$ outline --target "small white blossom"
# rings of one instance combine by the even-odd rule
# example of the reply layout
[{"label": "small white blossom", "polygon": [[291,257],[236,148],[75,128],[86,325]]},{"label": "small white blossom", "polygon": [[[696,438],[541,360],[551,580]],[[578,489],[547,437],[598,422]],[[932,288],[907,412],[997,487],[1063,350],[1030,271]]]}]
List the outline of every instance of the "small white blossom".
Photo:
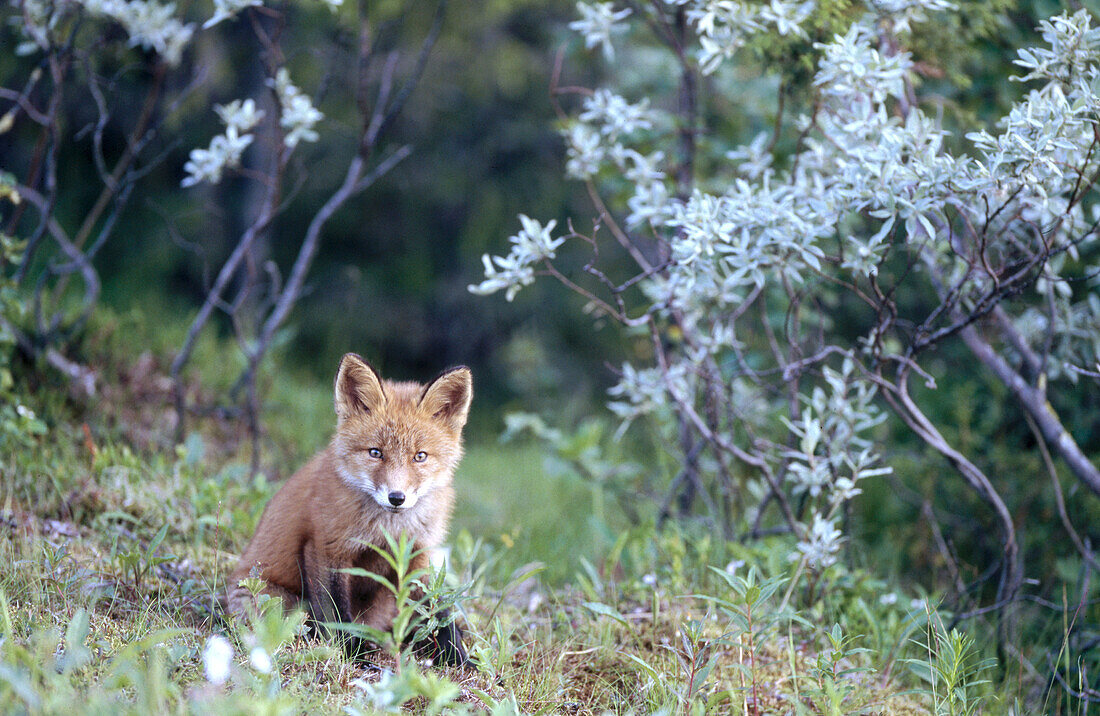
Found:
[{"label": "small white blossom", "polygon": [[760,15],[761,19],[768,23],[772,24],[781,36],[792,35],[799,37],[806,37],[806,33],[801,27],[801,23],[805,21],[813,11],[816,5],[814,0],[802,2],[784,2],[780,0],[771,0],[768,6],[762,8]]},{"label": "small white blossom", "polygon": [[895,592],[890,592],[880,596],[879,603],[885,606],[888,606],[896,604],[898,600],[898,596]]},{"label": "small white blossom", "polygon": [[28,40],[16,46],[15,53],[18,57],[31,54],[39,50],[50,49],[50,32],[57,24],[72,4],[63,0],[54,3],[47,0],[9,0],[12,7],[21,12],[23,21],[20,25],[21,32]]},{"label": "small white blossom", "polygon": [[584,100],[583,110],[579,116],[581,122],[599,125],[601,134],[611,138],[616,138],[621,135],[652,128],[654,123],[647,98],[635,104],[630,103],[622,97],[605,88],[600,88]]},{"label": "small white blossom", "polygon": [[239,166],[244,150],[253,142],[253,135],[247,134],[266,116],[263,111],[257,109],[253,99],[231,101],[228,105],[216,105],[215,110],[226,127],[226,133],[213,137],[208,148],[192,150],[184,169],[187,175],[181,182],[181,187],[190,187],[204,181],[216,184],[220,181],[222,173],[225,169]]},{"label": "small white blossom", "polygon": [[626,218],[626,225],[631,228],[647,222],[655,222],[662,223],[671,215],[670,194],[666,186],[662,182],[636,183],[633,195],[627,201],[629,212]]},{"label": "small white blossom", "polygon": [[838,561],[836,555],[843,540],[842,534],[831,521],[824,518],[819,514],[815,514],[813,524],[805,540],[801,541],[797,544],[798,551],[802,553],[811,567],[819,569],[827,568]]},{"label": "small white blossom", "polygon": [[773,155],[767,150],[770,138],[768,132],[759,132],[751,143],[726,153],[726,158],[738,164],[738,171],[748,179],[759,179],[772,167]]},{"label": "small white blossom", "polygon": [[18,404],[16,407],[16,413],[21,417],[27,420],[33,420],[37,417],[34,411],[22,404]]},{"label": "small white blossom", "polygon": [[875,12],[885,18],[889,18],[894,32],[900,34],[912,32],[912,24],[930,21],[929,13],[957,9],[956,4],[947,0],[874,0],[872,7]]},{"label": "small white blossom", "polygon": [[207,149],[196,149],[191,151],[189,161],[183,166],[187,175],[181,182],[181,186],[186,188],[205,181],[215,184],[219,182],[224,169],[239,166],[244,149],[250,145],[253,139],[252,134],[239,135],[235,127],[229,127],[224,135],[215,135]]},{"label": "small white blossom", "polygon": [[250,663],[255,670],[261,673],[266,674],[271,673],[273,667],[272,660],[268,652],[263,647],[257,646],[251,650],[249,657]]},{"label": "small white blossom", "polygon": [[228,640],[219,635],[214,635],[208,639],[202,655],[205,675],[208,681],[216,685],[221,685],[228,679],[231,671],[233,655],[233,649]]},{"label": "small white blossom", "polygon": [[238,13],[248,7],[262,5],[262,0],[214,0],[215,14],[203,24],[203,28],[207,29],[216,25],[222,21],[228,19],[235,17]]},{"label": "small white blossom", "polygon": [[862,489],[855,486],[855,482],[849,477],[840,477],[833,486],[833,490],[830,496],[831,503],[842,503],[850,500],[862,493]]},{"label": "small white blossom", "polygon": [[175,3],[162,4],[152,0],[82,0],[82,4],[92,13],[112,18],[124,27],[130,37],[130,46],[138,46],[157,52],[171,65],[179,64],[184,47],[190,42],[194,32],[194,25],[183,23],[175,17]]},{"label": "small white blossom", "polygon": [[519,217],[523,227],[521,231],[510,238],[512,249],[507,257],[483,255],[482,259],[485,271],[485,280],[479,284],[469,286],[468,291],[480,295],[487,295],[506,288],[506,300],[511,301],[521,288],[534,282],[534,265],[544,260],[553,259],[557,248],[565,241],[564,237],[553,239],[551,233],[556,226],[556,220],[552,220],[545,225],[521,213]]},{"label": "small white blossom", "polygon": [[605,158],[605,150],[602,145],[600,132],[587,124],[578,122],[571,125],[565,132],[567,147],[566,175],[571,178],[586,180],[598,173],[601,164]]},{"label": "small white blossom", "polygon": [[264,117],[266,112],[257,109],[253,99],[235,100],[226,105],[216,105],[215,110],[227,128],[232,128],[243,134],[255,128]]},{"label": "small white blossom", "polygon": [[814,45],[823,52],[814,84],[822,88],[824,95],[841,105],[850,103],[854,96],[868,97],[873,103],[882,103],[888,97],[901,97],[904,92],[904,78],[913,65],[909,54],[904,52],[885,55],[875,47],[875,33],[873,28],[858,23],[853,25],[845,36],[836,38],[834,42]]},{"label": "small white blossom", "polygon": [[291,82],[288,71],[284,67],[279,69],[274,80],[269,82],[276,90],[282,110],[280,123],[286,134],[284,139],[286,146],[292,149],[301,141],[314,142],[320,137],[313,128],[324,116],[300,90]]},{"label": "small white blossom", "polygon": [[582,19],[569,23],[569,28],[583,35],[585,39],[586,48],[591,49],[597,46],[601,46],[605,57],[610,62],[614,57],[614,51],[611,41],[611,35],[624,33],[627,27],[621,22],[631,15],[632,11],[628,9],[615,11],[613,2],[600,2],[594,3],[578,2],[576,7]]}]

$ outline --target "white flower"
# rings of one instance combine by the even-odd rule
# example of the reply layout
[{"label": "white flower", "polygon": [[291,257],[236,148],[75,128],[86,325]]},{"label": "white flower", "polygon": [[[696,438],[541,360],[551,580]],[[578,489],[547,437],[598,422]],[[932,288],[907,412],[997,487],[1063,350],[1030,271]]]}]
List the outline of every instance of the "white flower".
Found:
[{"label": "white flower", "polygon": [[483,255],[482,259],[486,279],[480,284],[467,286],[470,292],[480,295],[487,295],[506,288],[506,300],[511,301],[521,288],[533,282],[535,277],[533,265],[547,259],[553,259],[557,248],[565,241],[564,237],[553,239],[551,233],[556,226],[556,220],[552,220],[544,226],[536,220],[521,214],[519,218],[523,226],[522,230],[510,238],[512,249],[507,257]]},{"label": "white flower", "polygon": [[184,24],[175,17],[175,3],[162,5],[152,0],[83,0],[83,5],[92,13],[112,18],[125,28],[130,37],[130,45],[152,50],[163,56],[172,66],[179,63],[184,48],[190,41],[194,32],[194,24]]},{"label": "white flower", "polygon": [[238,99],[233,101],[226,105],[216,105],[215,110],[227,128],[233,128],[242,134],[251,130],[264,118],[265,112],[257,109],[254,100],[248,99],[242,101]]},{"label": "white flower", "polygon": [[738,169],[741,174],[750,179],[759,179],[771,168],[773,156],[768,149],[770,138],[768,132],[759,132],[751,143],[726,153],[726,158],[738,163]]},{"label": "white flower", "polygon": [[880,604],[887,606],[893,605],[897,603],[898,599],[898,594],[892,592],[881,595],[879,599]]},{"label": "white flower", "polygon": [[183,167],[187,175],[181,182],[181,186],[186,188],[204,181],[214,184],[218,183],[225,168],[239,166],[242,153],[251,143],[254,137],[250,134],[240,135],[235,127],[230,126],[224,135],[215,135],[207,149],[195,149],[190,152],[190,159]]},{"label": "white flower", "polygon": [[600,88],[584,100],[583,110],[579,116],[581,122],[599,124],[601,133],[608,137],[615,138],[622,134],[629,134],[642,129],[651,129],[653,125],[653,118],[649,108],[649,100],[645,98],[636,104],[631,104],[622,97],[605,88]]},{"label": "white flower", "polygon": [[605,157],[605,150],[601,143],[601,136],[598,130],[583,122],[578,122],[571,125],[565,132],[567,147],[566,175],[571,178],[585,180],[590,178],[597,173]]},{"label": "white flower", "polygon": [[663,183],[659,182],[646,183],[636,183],[634,194],[628,199],[627,204],[630,212],[626,218],[626,225],[631,228],[649,221],[662,222],[671,215],[669,191]]},{"label": "white flower", "polygon": [[861,489],[855,486],[855,482],[850,477],[839,477],[833,487],[833,491],[830,497],[830,501],[835,504],[845,502],[850,500],[862,493]]},{"label": "white flower", "polygon": [[533,259],[554,258],[556,249],[566,241],[564,237],[556,239],[552,238],[551,233],[556,226],[557,220],[552,220],[543,226],[538,221],[520,213],[519,218],[523,227],[521,231],[513,238],[513,242],[525,257],[529,256]]},{"label": "white flower", "polygon": [[272,672],[272,661],[270,656],[266,650],[260,646],[256,646],[251,651],[249,657],[252,667],[261,673],[268,674]]},{"label": "white flower", "polygon": [[812,12],[816,4],[814,0],[795,3],[778,0],[771,0],[770,4],[761,10],[761,19],[774,24],[776,31],[782,36],[791,35],[805,37],[806,33],[801,29],[801,24]]},{"label": "white flower", "polygon": [[823,569],[834,564],[837,560],[836,554],[839,550],[842,540],[842,534],[835,526],[832,521],[824,518],[819,514],[815,514],[813,525],[806,539],[797,544],[798,551],[802,553],[811,567]]},{"label": "white flower", "polygon": [[228,679],[231,670],[233,655],[233,649],[228,640],[219,635],[214,635],[208,639],[202,655],[205,675],[208,681],[216,685],[221,685]]},{"label": "white flower", "polygon": [[591,49],[601,45],[605,58],[609,61],[614,58],[614,50],[611,43],[611,35],[623,33],[627,27],[622,23],[632,12],[629,8],[615,12],[613,2],[601,2],[595,3],[577,2],[577,9],[582,19],[570,23],[569,28],[585,36],[585,47]]},{"label": "white flower", "polygon": [[286,133],[284,140],[286,146],[292,149],[301,141],[315,142],[319,136],[312,127],[325,116],[312,105],[311,101],[290,80],[288,72],[284,66],[278,70],[274,81],[269,80],[268,84],[276,89],[282,111],[280,123]]},{"label": "white flower", "polygon": [[871,27],[858,23],[853,25],[845,36],[836,38],[832,43],[816,43],[815,47],[823,51],[814,84],[821,87],[824,95],[833,99],[840,107],[850,104],[856,95],[868,97],[874,104],[882,103],[888,97],[901,97],[904,93],[904,78],[913,65],[909,53],[901,52],[884,56],[875,46],[877,36]]},{"label": "white flower", "polygon": [[215,14],[202,25],[205,30],[225,20],[233,17],[242,10],[248,7],[262,5],[262,0],[214,0]]},{"label": "white flower", "polygon": [[34,420],[36,416],[34,411],[22,404],[18,404],[16,407],[16,413],[21,417],[28,420]]}]

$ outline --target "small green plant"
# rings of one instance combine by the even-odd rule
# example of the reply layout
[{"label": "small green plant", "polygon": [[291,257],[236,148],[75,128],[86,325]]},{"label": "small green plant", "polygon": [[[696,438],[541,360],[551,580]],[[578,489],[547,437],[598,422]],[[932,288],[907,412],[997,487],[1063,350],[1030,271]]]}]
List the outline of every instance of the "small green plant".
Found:
[{"label": "small green plant", "polygon": [[740,682],[743,699],[742,710],[749,714],[760,708],[759,677],[758,668],[760,653],[783,619],[804,621],[795,615],[769,606],[772,598],[787,580],[783,577],[773,577],[761,580],[758,576],[755,567],[751,567],[745,577],[712,567],[711,571],[721,577],[732,593],[729,600],[714,596],[702,595],[704,599],[716,605],[729,621],[729,628],[726,638],[737,650],[739,656],[737,666],[741,673]]},{"label": "small green plant", "polygon": [[[432,573],[425,568],[413,569],[412,564],[419,551],[404,531],[396,538],[386,533],[386,548],[371,544],[366,544],[381,557],[394,572],[394,580],[362,568],[353,567],[340,570],[352,576],[371,579],[393,594],[396,600],[397,612],[390,631],[384,631],[359,623],[325,623],[325,627],[358,638],[364,638],[381,646],[387,652],[396,658],[399,670],[411,645],[422,641],[438,629],[447,625],[455,616],[453,609],[458,603],[460,590],[450,589],[446,584],[446,574],[442,570]],[[449,615],[443,619],[439,616],[444,613]]]},{"label": "small green plant", "polygon": [[868,649],[851,646],[859,636],[846,636],[839,624],[835,624],[826,634],[829,644],[826,649],[818,653],[815,659],[811,662],[808,675],[800,678],[810,682],[810,686],[802,690],[802,695],[809,699],[817,711],[826,716],[841,716],[851,713],[864,713],[864,709],[853,703],[858,690],[857,683],[851,678],[857,674],[875,671],[869,667],[855,665],[860,655],[868,653]]},{"label": "small green plant", "polygon": [[704,713],[708,707],[727,700],[730,694],[724,692],[712,695],[708,700],[703,700],[710,676],[718,660],[722,655],[719,640],[708,638],[704,632],[704,623],[699,620],[689,620],[681,626],[680,632],[681,642],[678,648],[670,648],[675,655],[680,668],[680,687],[675,691],[684,716],[697,713]]},{"label": "small green plant", "polygon": [[981,659],[972,636],[953,628],[949,632],[937,615],[932,615],[927,624],[927,642],[914,641],[922,651],[922,657],[905,660],[909,669],[928,685],[918,691],[932,698],[934,716],[968,716],[979,713],[987,695],[981,693],[979,687],[990,682],[982,676],[997,665],[994,658]]},{"label": "small green plant", "polygon": [[120,546],[120,540],[116,537],[111,556],[114,564],[119,573],[128,580],[136,593],[140,593],[145,581],[157,566],[175,560],[176,556],[169,554],[158,554],[159,549],[166,537],[169,525],[165,523],[146,546],[142,546],[139,540],[133,538],[128,546]]}]

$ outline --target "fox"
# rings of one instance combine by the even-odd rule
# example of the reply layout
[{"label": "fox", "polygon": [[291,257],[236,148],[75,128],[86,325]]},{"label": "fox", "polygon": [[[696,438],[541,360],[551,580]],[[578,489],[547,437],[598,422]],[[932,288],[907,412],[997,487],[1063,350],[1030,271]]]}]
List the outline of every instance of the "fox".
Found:
[{"label": "fox", "polygon": [[[427,568],[429,552],[444,540],[455,498],[452,478],[463,454],[463,432],[472,400],[472,373],[465,365],[447,369],[428,384],[386,381],[360,356],[350,352],[342,357],[334,383],[335,431],[329,444],[292,475],[270,500],[229,581],[226,599],[227,610],[240,618],[253,607],[253,593],[240,582],[257,572],[266,584],[260,593],[281,599],[285,610],[303,607],[314,625],[332,622],[357,623],[388,632],[399,609],[394,594],[371,577],[348,574],[344,569],[360,568],[395,583],[394,570],[372,546],[388,551],[386,536],[406,532],[416,551],[410,570]],[[416,648],[417,653],[447,665],[465,666],[468,661],[459,626],[442,613],[443,626]],[[361,653],[364,645],[356,638],[344,640],[349,652]]]}]

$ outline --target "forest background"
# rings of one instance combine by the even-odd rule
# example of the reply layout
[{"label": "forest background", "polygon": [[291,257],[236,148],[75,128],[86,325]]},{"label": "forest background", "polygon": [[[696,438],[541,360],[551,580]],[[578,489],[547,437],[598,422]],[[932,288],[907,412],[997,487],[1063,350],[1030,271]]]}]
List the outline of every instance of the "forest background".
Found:
[{"label": "forest background", "polygon": [[[584,709],[681,707],[767,711],[750,665],[751,690],[709,659],[772,645],[767,657],[807,676],[803,708],[832,713],[911,708],[888,699],[914,684],[937,692],[920,703],[939,710],[944,683],[968,686],[989,711],[1086,713],[1100,698],[1100,610],[1093,549],[1100,519],[1097,497],[1046,454],[1011,392],[981,369],[958,339],[939,344],[931,368],[940,386],[921,395],[934,422],[994,480],[1018,533],[1023,590],[1004,601],[997,525],[980,494],[943,475],[956,469],[891,415],[873,429],[889,473],[861,483],[862,494],[844,507],[840,573],[785,586],[798,539],[745,513],[721,524],[703,496],[683,488],[684,448],[642,420],[628,431],[605,405],[625,362],[649,355],[649,339],[621,331],[587,299],[540,280],[505,301],[469,291],[484,278],[483,254],[499,254],[525,214],[582,232],[602,215],[586,182],[565,178],[569,121],[586,89],[614,81],[675,97],[677,76],[647,76],[645,47],[611,56],[568,27],[579,11],[573,2],[486,1],[475,3],[289,3],[276,9],[241,8],[192,42],[179,65],[167,61],[171,47],[141,46],[125,23],[102,22],[93,64],[71,66],[98,79],[62,96],[46,94],[42,74],[57,70],[28,49],[20,21],[30,4],[13,2],[0,29],[0,171],[4,330],[2,458],[7,550],[42,573],[4,586],[6,597],[36,615],[18,640],[9,624],[6,661],[44,659],[33,628],[73,629],[79,613],[116,615],[117,603],[164,599],[184,554],[203,570],[240,548],[266,495],[327,438],[332,425],[330,381],[342,353],[357,351],[389,378],[423,380],[456,363],[473,368],[476,394],[455,519],[456,541],[497,549],[489,575],[469,555],[465,575],[480,587],[468,617],[481,631],[481,674],[499,679],[520,711],[564,699]],[[1092,3],[965,2],[952,38],[927,30],[914,41],[925,92],[937,96],[946,124],[992,126],[1021,96],[1015,50],[1040,44],[1040,21]],[[698,640],[611,666],[606,655],[588,673],[565,656],[639,632],[626,613],[648,600],[657,625],[657,578],[674,614],[677,597],[704,593],[715,580],[753,605],[729,580],[752,567],[775,581],[767,596],[804,614],[799,640],[776,626],[759,644],[690,631],[691,613],[669,628]],[[264,94],[274,65],[285,66],[324,116],[282,160],[275,128],[261,130],[219,182],[191,181],[187,162],[226,127],[213,105]],[[759,136],[782,69],[792,105],[812,82],[812,41],[799,46],[747,47],[735,91],[700,82],[713,99],[707,109],[731,149]],[[534,596],[591,618],[591,641],[555,652],[559,692],[533,694],[531,638],[516,624]],[[384,170],[326,218],[310,266],[285,315],[272,325],[303,240],[368,135],[371,165]],[[1051,400],[1093,466],[1100,455],[1100,390],[1086,363],[1080,382]],[[185,508],[195,525],[160,529],[178,516],[141,491],[142,480],[203,475],[210,493]],[[211,605],[176,659],[185,673],[155,697],[200,705],[215,697],[190,689],[218,611]],[[83,263],[56,246],[23,260],[45,204],[62,227],[88,227]],[[3,698],[30,706],[65,690],[44,673],[12,666]],[[69,578],[104,583],[75,601],[41,581],[72,535],[98,548],[68,547]],[[956,626],[973,637],[954,678],[933,675],[943,663]],[[215,302],[209,288],[250,231],[256,242]],[[851,3],[823,3],[821,26],[843,29]],[[105,196],[115,161],[145,137],[140,161],[124,167]],[[912,643],[926,647],[904,677],[891,672]],[[34,114],[47,109],[59,118],[57,143]],[[881,692],[863,693],[862,667],[877,670]],[[350,68],[362,66],[367,43],[372,61],[359,86]],[[497,691],[475,699],[496,709],[508,699]],[[89,673],[67,664],[61,675],[82,684]],[[566,276],[583,276],[585,262],[566,258]],[[201,25],[203,10],[180,6],[179,13]],[[922,302],[901,283],[898,304]],[[133,679],[102,697],[122,700]],[[210,323],[196,324],[204,303],[212,303]],[[848,636],[809,625],[837,622]],[[276,700],[272,693],[268,681],[248,686]],[[476,703],[467,682],[459,698]]]}]

